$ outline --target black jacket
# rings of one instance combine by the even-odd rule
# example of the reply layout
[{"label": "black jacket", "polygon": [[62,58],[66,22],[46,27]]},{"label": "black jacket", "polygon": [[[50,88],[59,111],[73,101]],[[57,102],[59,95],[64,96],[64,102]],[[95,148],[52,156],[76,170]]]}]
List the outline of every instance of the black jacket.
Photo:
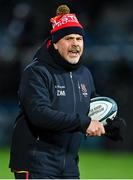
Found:
[{"label": "black jacket", "polygon": [[[55,50],[46,47],[46,45],[43,45],[36,54],[34,59],[25,69],[23,73],[18,93],[20,105],[20,112],[15,122],[11,148],[10,165],[10,169],[23,170],[34,170],[46,172],[53,174],[60,174],[62,173],[70,175],[79,173],[78,168],[78,154],[81,138],[85,133],[91,119],[87,116],[89,109],[89,104],[91,96],[93,95],[95,91],[91,74],[87,68],[82,65],[75,67],[70,65],[55,52]],[[62,64],[63,60],[65,64]]]}]

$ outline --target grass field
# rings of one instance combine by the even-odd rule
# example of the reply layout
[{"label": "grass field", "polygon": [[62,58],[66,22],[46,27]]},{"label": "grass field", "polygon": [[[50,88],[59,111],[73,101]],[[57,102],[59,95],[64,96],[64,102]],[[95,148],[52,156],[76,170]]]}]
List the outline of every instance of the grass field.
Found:
[{"label": "grass field", "polygon": [[[80,163],[81,179],[133,179],[133,154],[121,153],[101,152],[97,153],[99,152],[80,151]],[[1,149],[0,152],[0,179],[13,179],[13,176],[8,167],[9,155],[9,150],[7,149]]]}]

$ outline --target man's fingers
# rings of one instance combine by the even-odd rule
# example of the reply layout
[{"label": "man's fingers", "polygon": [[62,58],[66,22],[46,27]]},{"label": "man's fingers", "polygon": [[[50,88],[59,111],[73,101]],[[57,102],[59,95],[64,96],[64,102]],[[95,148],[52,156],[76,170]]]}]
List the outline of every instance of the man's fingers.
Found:
[{"label": "man's fingers", "polygon": [[93,120],[92,120],[89,126],[86,131],[86,133],[90,136],[102,136],[100,135],[105,134],[105,130],[103,124],[100,122]]}]

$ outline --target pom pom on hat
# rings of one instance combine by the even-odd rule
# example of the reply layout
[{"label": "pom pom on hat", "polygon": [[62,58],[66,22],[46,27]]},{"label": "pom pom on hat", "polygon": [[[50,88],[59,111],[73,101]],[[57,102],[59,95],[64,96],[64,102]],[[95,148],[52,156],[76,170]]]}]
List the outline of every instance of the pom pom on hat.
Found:
[{"label": "pom pom on hat", "polygon": [[70,12],[70,10],[68,6],[66,5],[61,5],[57,8],[56,13],[56,15],[60,15],[69,14]]},{"label": "pom pom on hat", "polygon": [[50,19],[50,21],[52,24],[53,29],[51,31],[52,39],[53,43],[55,43],[65,36],[71,34],[78,34],[84,36],[84,31],[82,26],[79,22],[75,14],[71,14],[70,11],[69,7],[66,5],[61,5],[57,8],[56,12],[56,16]]}]

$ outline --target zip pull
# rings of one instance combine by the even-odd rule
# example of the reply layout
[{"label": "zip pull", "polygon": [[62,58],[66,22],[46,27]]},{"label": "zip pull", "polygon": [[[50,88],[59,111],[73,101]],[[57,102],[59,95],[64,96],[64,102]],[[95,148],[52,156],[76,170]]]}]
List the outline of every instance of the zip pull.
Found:
[{"label": "zip pull", "polygon": [[70,72],[70,76],[72,79],[72,72]]},{"label": "zip pull", "polygon": [[40,139],[39,135],[36,140],[39,141]]}]

